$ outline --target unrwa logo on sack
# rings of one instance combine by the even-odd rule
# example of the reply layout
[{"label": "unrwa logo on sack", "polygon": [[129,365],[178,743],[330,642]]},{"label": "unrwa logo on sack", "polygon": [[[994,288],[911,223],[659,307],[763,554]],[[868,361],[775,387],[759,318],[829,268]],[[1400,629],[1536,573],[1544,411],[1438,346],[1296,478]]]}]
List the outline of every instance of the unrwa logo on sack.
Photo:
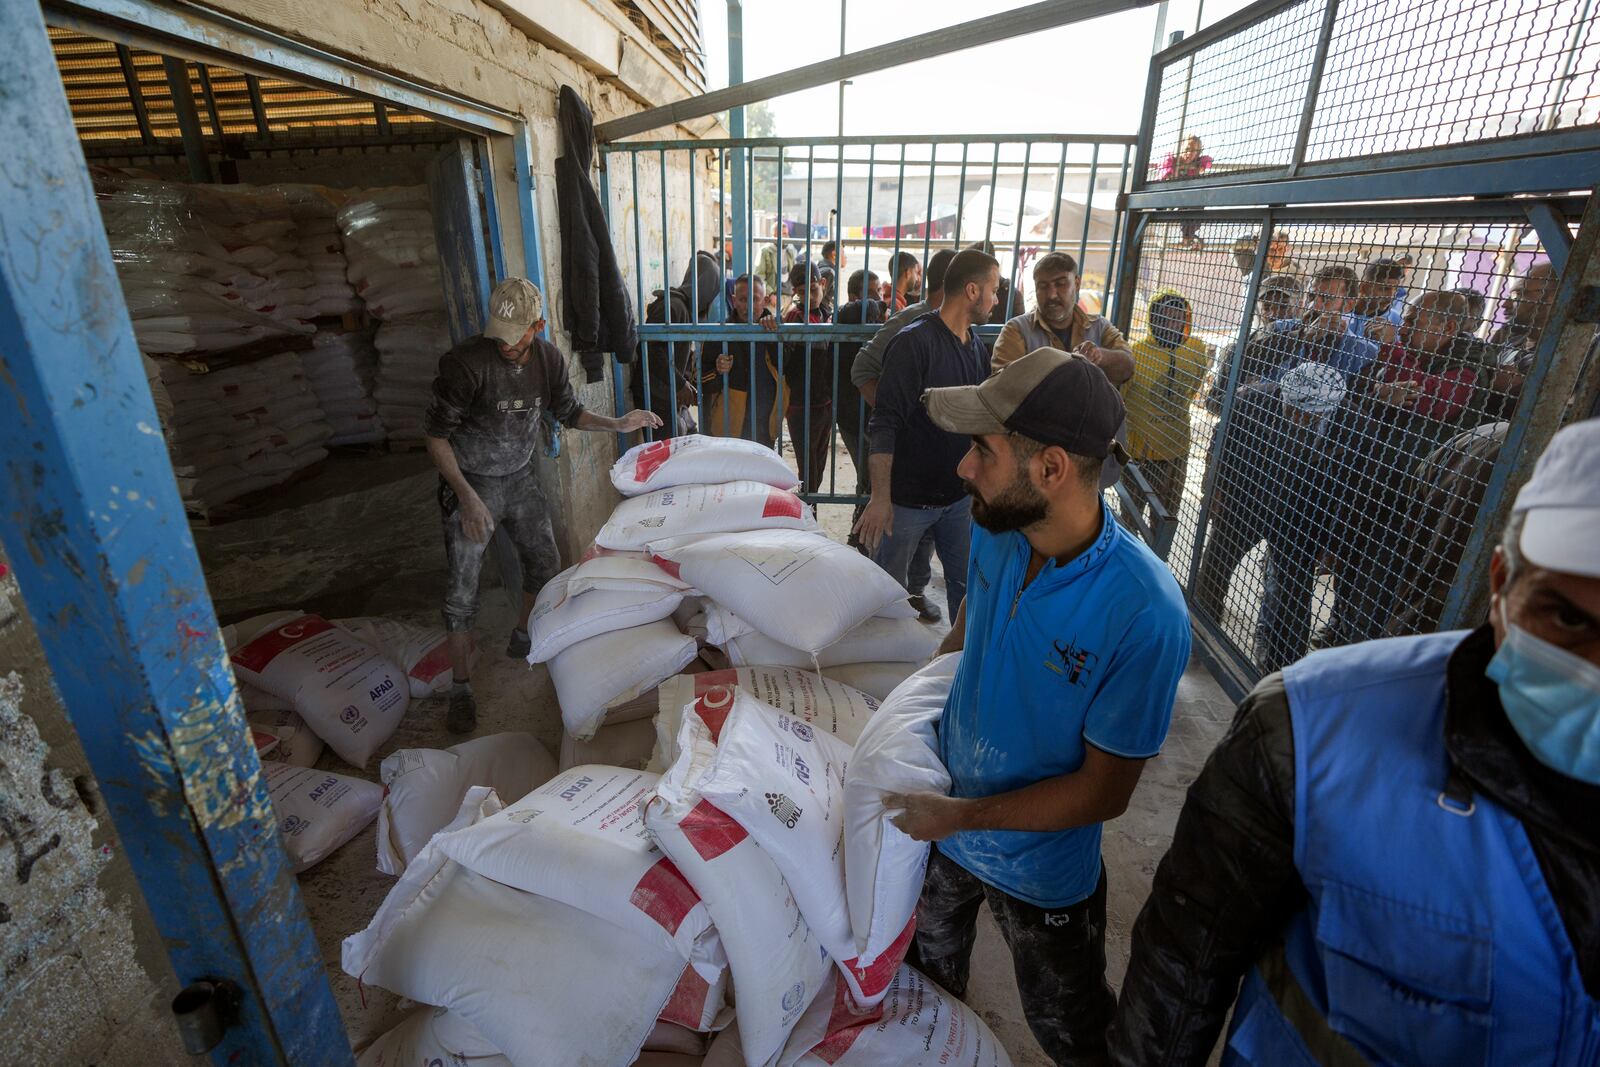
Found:
[{"label": "unrwa logo on sack", "polygon": [[793,829],[804,811],[785,795],[780,793],[765,793],[765,797],[767,804],[778,821],[788,828]]}]

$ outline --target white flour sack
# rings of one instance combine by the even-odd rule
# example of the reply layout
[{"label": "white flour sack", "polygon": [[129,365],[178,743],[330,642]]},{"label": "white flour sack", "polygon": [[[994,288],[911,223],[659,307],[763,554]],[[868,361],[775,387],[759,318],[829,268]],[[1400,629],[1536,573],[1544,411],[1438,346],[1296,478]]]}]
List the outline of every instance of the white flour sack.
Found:
[{"label": "white flour sack", "polygon": [[890,603],[906,598],[904,590],[888,574],[860,553],[821,534],[795,530],[760,530],[740,533],[690,537],[653,542],[649,549],[659,565],[728,609],[751,626],[778,642],[809,652],[823,650]]},{"label": "white flour sack", "polygon": [[242,691],[245,701],[247,719],[251,726],[277,737],[279,743],[273,754],[279,762],[300,767],[311,767],[324,751],[325,743],[309,729],[299,715],[288,709],[252,710],[248,695]]},{"label": "white flour sack", "polygon": [[604,548],[624,550],[642,548],[647,542],[688,535],[766,529],[819,529],[812,508],[791,491],[748,480],[716,484],[678,485],[628,499],[619,504],[596,536],[595,543]]},{"label": "white flour sack", "polygon": [[468,1024],[446,1009],[424,1006],[410,1014],[399,1024],[379,1037],[357,1055],[357,1067],[511,1067],[511,1061],[502,1055]]},{"label": "white flour sack", "polygon": [[658,774],[588,764],[563,772],[488,819],[434,839],[441,853],[472,871],[502,883],[583,909],[642,938],[676,951],[708,981],[715,981],[726,962],[716,944],[710,914],[692,887],[650,838],[644,827],[643,809],[655,792]]},{"label": "white flour sack", "polygon": [[923,663],[918,662],[873,662],[850,664],[822,668],[821,672],[824,678],[842,683],[880,700],[884,699],[903,681],[917,670]]},{"label": "white flour sack", "polygon": [[[679,981],[685,964],[678,953],[568,905],[513,888],[465,869],[430,844],[418,855],[388,895],[366,930],[344,939],[341,966],[355,978],[419,1002],[444,1007],[467,1023],[518,1067],[611,1067],[632,1062]],[[490,791],[472,790],[462,809],[493,810],[479,795]]]},{"label": "white flour sack", "polygon": [[845,776],[845,880],[850,919],[860,960],[871,963],[892,946],[914,914],[924,881],[929,845],[911,838],[892,824],[882,798],[889,793],[948,793],[952,780],[937,754],[936,730],[961,659],[959,651],[938,658],[896,688],[859,736]]},{"label": "white flour sack", "polygon": [[382,798],[381,786],[357,778],[264,760],[262,768],[281,838],[295,873],[300,873],[319,862],[356,835],[376,817]]},{"label": "white flour sack", "polygon": [[573,595],[568,584],[578,567],[573,567],[552,578],[538,594],[526,624],[530,640],[529,663],[544,663],[577,642],[616,630],[644,625],[670,616],[683,599],[683,593],[663,586],[651,586],[630,590],[598,590]]},{"label": "white flour sack", "polygon": [[844,782],[852,746],[794,716],[780,712],[735,689],[731,703],[715,701],[716,693],[702,697],[687,711],[679,748],[694,722],[703,723],[712,733],[717,753],[687,785],[740,824],[777,865],[794,894],[802,914],[827,952],[837,961],[860,1004],[875,1004],[882,996],[909,943],[911,928],[908,924],[897,944],[898,955],[885,953],[869,967],[857,959],[846,900],[844,860]]},{"label": "white flour sack", "polygon": [[377,819],[377,867],[384,873],[397,876],[431,838],[455,817],[468,787],[489,786],[502,798],[519,798],[556,775],[556,761],[532,735],[524,732],[510,732],[476,738],[445,749],[403,749],[390,754],[379,765],[385,795]]},{"label": "white flour sack", "polygon": [[653,838],[700,895],[709,910],[729,960],[741,1029],[745,1067],[766,1067],[775,1064],[793,1026],[833,969],[773,860],[740,825],[685,784],[700,775],[717,753],[711,730],[697,715],[685,720],[679,761],[657,782],[657,795],[646,810],[645,822]]},{"label": "white flour sack", "polygon": [[663,620],[605,633],[571,644],[547,664],[556,689],[565,728],[576,740],[591,739],[602,721],[608,705],[629,700],[678,673],[697,656],[696,640],[681,633],[670,620]]},{"label": "white flour sack", "polygon": [[663,588],[688,594],[693,591],[687,584],[663,571],[642,552],[631,553],[591,548],[590,553],[568,572],[567,594],[573,596],[592,591],[646,591]]},{"label": "white flour sack", "polygon": [[[793,1032],[781,1062],[796,1067],[1009,1067],[1012,1062],[990,1029],[975,1012],[909,965],[904,965],[894,974],[881,1004],[871,1009],[851,1004],[841,983],[833,983],[809,1008]],[[720,1063],[715,1045],[705,1064]]]},{"label": "white flour sack", "polygon": [[420,626],[384,618],[368,617],[334,620],[336,625],[352,633],[361,640],[384,653],[405,669],[412,699],[420,699],[447,690],[452,683],[453,673],[445,631],[441,628]]},{"label": "white flour sack", "polygon": [[722,706],[732,701],[732,689],[739,688],[769,706],[821,728],[851,744],[880,706],[877,700],[851,688],[802,669],[788,667],[758,666],[680,675],[663,682],[657,691],[658,709],[654,724],[656,741],[655,764],[665,768],[677,760],[677,740],[686,708],[705,696],[711,706]]},{"label": "white flour sack", "polygon": [[691,434],[638,445],[627,451],[610,469],[612,484],[626,498],[672,486],[690,484],[714,484],[738,481],[756,481],[782,489],[794,489],[800,481],[775,450],[754,442],[737,439]]},{"label": "white flour sack", "polygon": [[[938,638],[932,630],[915,618],[887,618],[875,616],[864,621],[835,642],[817,653],[816,664],[823,669],[852,663],[891,661],[924,663],[937,649]],[[726,641],[722,646],[734,665],[765,664],[781,664],[800,667],[812,667],[812,657],[802,650],[785,645],[756,630]]]},{"label": "white flour sack", "polygon": [[343,760],[362,768],[375,750],[390,737],[408,707],[410,692],[404,671],[388,657],[317,615],[302,615],[261,633],[231,653],[234,670],[247,682],[290,701],[303,719]]}]

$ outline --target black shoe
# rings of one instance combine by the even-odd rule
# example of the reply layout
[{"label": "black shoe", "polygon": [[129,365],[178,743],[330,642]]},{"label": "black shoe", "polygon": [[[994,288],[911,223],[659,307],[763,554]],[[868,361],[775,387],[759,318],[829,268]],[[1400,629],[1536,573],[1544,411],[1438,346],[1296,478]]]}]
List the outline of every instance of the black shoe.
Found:
[{"label": "black shoe", "polygon": [[923,594],[914,594],[908,597],[908,602],[916,610],[921,621],[928,623],[936,623],[942,620],[942,613],[936,604],[931,601]]},{"label": "black shoe", "polygon": [[520,659],[526,659],[531,649],[531,638],[527,631],[521,628],[514,628],[511,633],[506,652],[507,658]]},{"label": "black shoe", "polygon": [[470,690],[451,691],[445,725],[449,733],[456,734],[468,734],[476,728],[476,713],[474,696]]}]

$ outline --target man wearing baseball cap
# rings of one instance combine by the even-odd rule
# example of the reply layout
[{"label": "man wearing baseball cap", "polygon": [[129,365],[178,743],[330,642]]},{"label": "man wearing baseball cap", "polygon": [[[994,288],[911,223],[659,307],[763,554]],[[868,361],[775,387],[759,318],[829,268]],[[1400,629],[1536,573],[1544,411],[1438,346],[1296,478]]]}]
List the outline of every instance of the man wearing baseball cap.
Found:
[{"label": "man wearing baseball cap", "polygon": [[1082,356],[1040,348],[1017,359],[979,386],[932,389],[922,395],[927,412],[937,426],[972,439],[958,470],[972,499],[973,534],[965,600],[941,651],[965,650],[938,729],[939,752],[952,778],[952,795],[919,794],[889,798],[900,828],[917,839],[935,841],[920,902],[912,961],[959,998],[965,991],[979,905],[986,901],[1012,952],[1024,1011],[1038,1042],[1057,1064],[1103,1064],[1114,999],[1105,978],[1106,877],[1100,854],[1101,824],[1124,811],[1145,761],[1160,751],[1190,647],[1189,621],[1179,586],[1159,559],[1111,516],[1099,489],[1101,470],[1125,415],[1121,398],[1102,370]]},{"label": "man wearing baseball cap", "polygon": [[[471,627],[477,608],[482,555],[497,522],[503,525],[520,556],[525,620],[541,587],[559,570],[560,563],[545,499],[537,482],[534,453],[539,441],[541,412],[547,410],[568,427],[621,433],[662,424],[653,413],[635,410],[618,419],[587,412],[575,398],[561,351],[540,336],[545,327],[540,290],[525,278],[509,278],[497,285],[490,296],[488,321],[482,334],[462,341],[441,357],[424,423],[428,453],[440,474],[439,501],[443,515],[448,574],[443,611],[454,677],[446,723],[451,732],[469,733],[477,722],[470,682]],[[524,627],[513,628],[507,656],[526,656],[531,642]]]},{"label": "man wearing baseball cap", "polygon": [[1256,685],[1190,791],[1173,842],[1138,921],[1111,1044],[1117,1065],[1204,1065],[1232,1007],[1224,1064],[1489,1064],[1594,1065],[1600,1059],[1600,423],[1591,419],[1558,432],[1520,493],[1490,564],[1490,618],[1475,630],[1392,638],[1317,652]]}]

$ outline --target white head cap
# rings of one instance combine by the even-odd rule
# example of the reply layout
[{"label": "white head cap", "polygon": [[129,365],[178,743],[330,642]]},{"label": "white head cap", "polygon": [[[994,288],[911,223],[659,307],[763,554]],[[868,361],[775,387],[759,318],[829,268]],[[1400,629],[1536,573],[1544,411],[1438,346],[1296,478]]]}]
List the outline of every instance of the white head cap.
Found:
[{"label": "white head cap", "polygon": [[1548,570],[1600,578],[1600,419],[1591,419],[1568,426],[1557,433],[1539,459],[1532,476],[1517,495],[1512,514],[1525,514],[1520,546],[1524,559]]}]

